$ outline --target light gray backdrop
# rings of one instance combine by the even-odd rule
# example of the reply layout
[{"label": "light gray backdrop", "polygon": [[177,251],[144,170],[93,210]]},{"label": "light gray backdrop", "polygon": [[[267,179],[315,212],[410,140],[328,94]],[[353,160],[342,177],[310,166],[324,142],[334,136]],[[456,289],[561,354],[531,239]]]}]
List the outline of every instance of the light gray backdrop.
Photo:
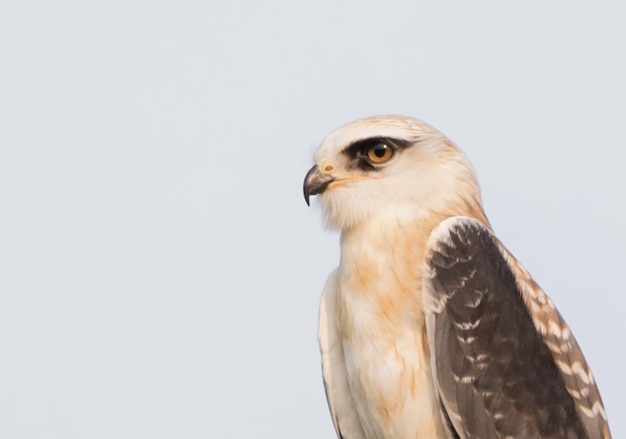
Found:
[{"label": "light gray backdrop", "polygon": [[383,113],[411,114],[439,128],[466,151],[479,174],[487,212],[499,236],[553,298],[572,327],[594,371],[609,414],[615,438],[626,437],[624,362],[625,254],[626,7],[623,2],[369,2],[365,1],[265,2],[111,0],[107,2],[4,0],[0,2],[0,438],[333,438],[320,375],[316,336],[318,300],[325,277],[338,261],[337,235],[322,228],[319,207],[305,208],[300,186],[317,144],[333,129],[356,118]]}]

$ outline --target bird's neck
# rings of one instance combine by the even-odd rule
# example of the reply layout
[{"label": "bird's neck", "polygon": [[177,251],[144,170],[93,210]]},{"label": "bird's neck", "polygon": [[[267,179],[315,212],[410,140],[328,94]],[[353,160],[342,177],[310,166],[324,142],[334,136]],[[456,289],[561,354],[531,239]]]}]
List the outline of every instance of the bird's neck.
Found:
[{"label": "bird's neck", "polygon": [[[391,322],[398,317],[390,314],[403,313],[402,309],[421,309],[421,295],[415,291],[421,291],[422,281],[421,275],[422,263],[426,256],[426,245],[429,234],[443,218],[436,214],[417,211],[387,211],[369,219],[357,226],[342,232],[340,273],[341,295],[347,300],[363,300],[384,314]],[[398,310],[387,310],[387,304],[394,304],[398,306]],[[423,320],[421,314],[417,320]],[[407,301],[411,303],[409,307]]]},{"label": "bird's neck", "polygon": [[[439,223],[447,218],[458,215],[476,218],[488,226],[487,220],[479,204],[477,209],[468,209],[465,205],[458,209],[450,209],[439,212],[430,210],[390,207],[349,229],[343,230],[341,234],[341,264],[340,281],[351,294],[362,294],[373,298],[377,296],[387,296],[391,290],[399,293],[403,291],[412,297],[409,299],[421,301],[421,295],[415,291],[421,291],[423,262],[427,256],[427,242],[430,234]],[[421,310],[421,302],[417,306]]]},{"label": "bird's neck", "polygon": [[448,203],[444,206],[439,206],[435,209],[412,205],[391,205],[370,215],[362,221],[341,231],[341,240],[342,248],[359,248],[366,244],[376,250],[387,252],[391,249],[390,243],[410,242],[412,246],[424,247],[432,230],[442,221],[452,216],[465,216],[479,220],[490,229],[490,225],[479,200],[460,200],[454,203]]}]

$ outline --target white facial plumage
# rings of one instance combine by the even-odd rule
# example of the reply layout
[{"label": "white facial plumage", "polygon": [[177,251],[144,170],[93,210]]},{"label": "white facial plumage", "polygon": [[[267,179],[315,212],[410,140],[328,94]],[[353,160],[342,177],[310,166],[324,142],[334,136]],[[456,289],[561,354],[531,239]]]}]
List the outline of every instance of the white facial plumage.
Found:
[{"label": "white facial plumage", "polygon": [[[327,225],[332,228],[347,230],[375,214],[385,214],[391,208],[397,212],[406,209],[445,213],[450,203],[480,203],[478,185],[473,169],[463,153],[442,134],[430,126],[416,119],[398,116],[379,116],[359,120],[339,128],[325,139],[315,153],[315,161],[320,172],[332,178],[329,189],[320,194],[319,198],[323,208]],[[396,139],[402,142],[405,147],[395,148],[393,155],[387,162],[366,169],[358,167],[354,160],[361,159],[347,153],[348,148],[368,139],[378,139],[382,142]]]}]

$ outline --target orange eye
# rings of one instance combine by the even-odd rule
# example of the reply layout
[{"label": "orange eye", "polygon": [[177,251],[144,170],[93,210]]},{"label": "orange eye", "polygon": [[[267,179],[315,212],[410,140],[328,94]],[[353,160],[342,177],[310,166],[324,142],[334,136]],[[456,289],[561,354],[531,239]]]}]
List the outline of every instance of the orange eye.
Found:
[{"label": "orange eye", "polygon": [[373,163],[378,164],[383,163],[389,160],[393,155],[393,149],[386,144],[382,143],[378,143],[366,149],[367,158]]}]

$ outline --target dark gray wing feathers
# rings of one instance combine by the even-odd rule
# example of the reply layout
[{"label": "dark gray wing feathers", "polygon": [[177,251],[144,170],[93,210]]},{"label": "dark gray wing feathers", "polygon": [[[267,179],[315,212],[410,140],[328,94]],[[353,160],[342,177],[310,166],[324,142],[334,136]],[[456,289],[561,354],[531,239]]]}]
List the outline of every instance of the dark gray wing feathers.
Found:
[{"label": "dark gray wing feathers", "polygon": [[[548,327],[542,335],[540,316],[533,316],[527,307],[532,298],[525,296],[519,285],[521,277],[511,262],[511,257],[486,227],[476,220],[458,217],[445,222],[434,231],[429,242],[430,253],[425,274],[424,300],[431,359],[437,388],[447,416],[460,438],[610,438],[605,419],[598,420],[581,412],[581,402],[572,395],[584,374],[564,374],[568,364],[558,365],[554,353],[543,338],[551,335]],[[586,383],[584,388],[592,388],[603,412],[595,384]],[[575,353],[585,362],[572,336]]]}]

